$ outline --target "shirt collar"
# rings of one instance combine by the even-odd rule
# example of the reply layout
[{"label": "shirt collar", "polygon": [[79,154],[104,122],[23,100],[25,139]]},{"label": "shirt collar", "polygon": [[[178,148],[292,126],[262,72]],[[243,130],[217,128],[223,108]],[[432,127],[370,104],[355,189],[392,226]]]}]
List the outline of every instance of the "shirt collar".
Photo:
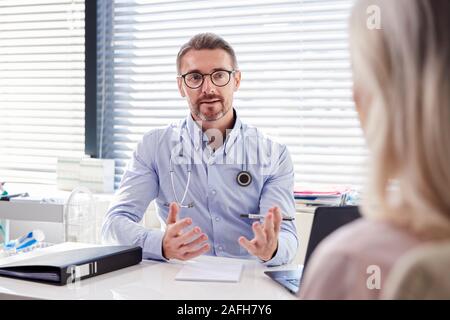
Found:
[{"label": "shirt collar", "polygon": [[[196,150],[199,150],[202,146],[202,142],[208,142],[208,138],[201,128],[193,118],[190,112],[187,117],[186,124],[187,130]],[[235,109],[233,109],[234,114],[235,118],[235,123],[232,130],[228,135],[224,143],[224,149],[226,154],[234,143],[240,132],[243,125]]]}]

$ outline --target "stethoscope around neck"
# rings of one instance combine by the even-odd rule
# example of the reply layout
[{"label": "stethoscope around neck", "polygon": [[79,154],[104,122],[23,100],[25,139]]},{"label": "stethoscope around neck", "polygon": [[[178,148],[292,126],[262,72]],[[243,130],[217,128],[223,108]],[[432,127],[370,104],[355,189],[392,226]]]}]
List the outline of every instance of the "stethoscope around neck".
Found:
[{"label": "stethoscope around neck", "polygon": [[[191,179],[192,171],[192,165],[191,161],[187,161],[187,179],[183,194],[180,202],[177,193],[175,189],[174,176],[174,172],[173,159],[171,155],[169,162],[169,171],[171,182],[172,191],[174,196],[175,200],[181,208],[192,208],[196,205],[192,202],[186,204],[184,202],[188,192]],[[245,143],[245,138],[243,134],[241,128],[242,146],[242,150],[243,160],[241,171],[237,174],[236,179],[237,184],[242,187],[248,187],[252,182],[252,176],[248,170],[248,161],[249,161]],[[183,158],[183,144],[182,135],[180,135],[180,150],[177,156]],[[163,204],[167,207],[171,205],[168,202]]]},{"label": "stethoscope around neck", "polygon": [[[187,180],[184,192],[181,201],[179,200],[175,189],[174,178],[174,173],[173,160],[171,155],[169,163],[170,168],[169,169],[172,189],[175,200],[181,208],[193,208],[194,206],[194,202],[192,202],[188,204],[184,204],[184,201],[188,192],[192,173],[192,165],[190,161],[188,161],[187,166]],[[178,155],[179,157],[183,157],[183,149],[182,146]],[[168,202],[164,205],[169,206]]]}]

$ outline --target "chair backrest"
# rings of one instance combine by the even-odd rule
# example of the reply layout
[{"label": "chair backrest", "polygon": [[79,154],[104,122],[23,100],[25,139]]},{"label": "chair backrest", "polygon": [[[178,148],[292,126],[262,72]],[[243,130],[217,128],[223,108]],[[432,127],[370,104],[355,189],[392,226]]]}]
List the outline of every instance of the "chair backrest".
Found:
[{"label": "chair backrest", "polygon": [[383,299],[415,299],[419,300],[438,299],[450,299],[450,242],[440,242],[442,243],[428,244],[413,249],[400,258],[393,267],[384,285],[381,297]]}]

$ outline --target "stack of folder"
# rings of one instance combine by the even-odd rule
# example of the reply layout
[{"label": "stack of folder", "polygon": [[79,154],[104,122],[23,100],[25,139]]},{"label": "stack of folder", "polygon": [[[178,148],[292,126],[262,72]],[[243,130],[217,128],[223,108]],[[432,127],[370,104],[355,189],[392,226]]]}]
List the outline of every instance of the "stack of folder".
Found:
[{"label": "stack of folder", "polygon": [[142,259],[142,248],[138,246],[101,246],[68,242],[21,254],[0,259],[0,277],[7,277],[56,285],[64,285],[88,278],[107,273],[124,268],[135,265],[140,263]]},{"label": "stack of folder", "polygon": [[296,213],[314,213],[317,207],[324,206],[342,206],[347,204],[347,200],[348,196],[351,192],[351,189],[347,188],[340,189],[320,190],[305,190],[297,189],[294,191],[294,195],[296,208]]}]

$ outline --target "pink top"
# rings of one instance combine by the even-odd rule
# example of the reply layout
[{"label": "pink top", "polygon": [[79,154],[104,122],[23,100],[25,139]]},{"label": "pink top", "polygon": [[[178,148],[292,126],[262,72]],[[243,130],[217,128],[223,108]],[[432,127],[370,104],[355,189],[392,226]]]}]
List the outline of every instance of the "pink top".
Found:
[{"label": "pink top", "polygon": [[420,244],[420,240],[411,234],[388,223],[375,221],[363,218],[341,228],[329,236],[319,245],[309,261],[302,282],[299,297],[303,299],[378,299],[383,289],[383,285],[391,268],[398,258],[410,249]]}]

